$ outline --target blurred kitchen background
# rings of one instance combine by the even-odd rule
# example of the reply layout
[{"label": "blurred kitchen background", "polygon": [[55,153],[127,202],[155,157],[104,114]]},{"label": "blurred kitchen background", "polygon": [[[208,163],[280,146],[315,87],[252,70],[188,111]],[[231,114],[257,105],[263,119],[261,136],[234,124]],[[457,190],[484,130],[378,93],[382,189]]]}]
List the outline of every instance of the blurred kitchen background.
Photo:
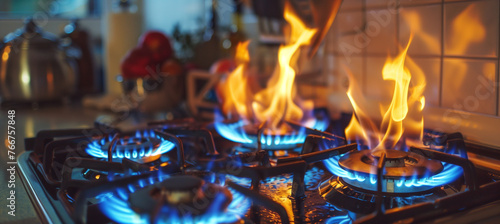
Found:
[{"label": "blurred kitchen background", "polygon": [[[253,71],[259,83],[264,84],[274,69],[278,47],[284,40],[283,34],[287,29],[282,17],[284,1],[234,0],[147,0],[114,1],[82,0],[5,0],[0,3],[0,36],[6,36],[22,26],[26,17],[32,17],[40,28],[61,37],[62,41],[77,28],[87,34],[88,45],[76,46],[86,48],[92,53],[76,69],[76,89],[62,98],[80,101],[85,107],[111,112],[138,110],[144,114],[161,112],[161,119],[195,115],[204,118],[210,118],[218,104],[213,87],[222,76],[210,77],[216,73],[227,73],[232,65],[223,60],[233,57],[237,42],[251,40],[249,49]],[[394,56],[402,50],[413,32],[413,40],[408,53],[417,66],[426,77],[426,112],[432,122],[428,125],[447,123],[463,131],[478,127],[472,123],[487,123],[496,122],[500,110],[498,85],[499,11],[499,2],[495,0],[462,1],[450,0],[357,0],[343,1],[332,25],[319,24],[314,20],[310,0],[293,0],[294,7],[303,21],[325,31],[326,35],[313,56],[304,50],[297,62],[298,73],[296,79],[298,93],[304,98],[314,100],[316,108],[327,108],[333,119],[353,109],[345,94],[349,86],[349,72],[365,95],[375,103],[389,100],[392,92],[391,83],[382,81],[381,71],[388,55]],[[144,90],[136,80],[121,76],[120,64],[128,52],[137,46],[141,35],[152,30],[160,31],[168,37],[173,48],[172,66],[165,66],[167,73],[179,73],[179,77],[167,76],[160,89]],[[113,109],[113,103],[124,94],[136,94],[136,98]],[[481,141],[496,143],[494,136],[476,136]],[[35,108],[41,106],[43,102],[35,102]],[[158,72],[158,68],[152,68],[153,72]]]},{"label": "blurred kitchen background", "polygon": [[[5,37],[4,42],[9,40],[9,34],[24,26],[26,18],[32,18],[38,27],[55,35],[67,55],[73,58],[74,80],[64,91],[42,100],[28,97],[18,100],[5,96],[13,92],[16,85],[2,81],[2,106],[19,106],[33,109],[44,108],[48,101],[56,99],[58,106],[61,97],[64,106],[91,108],[96,113],[118,113],[121,120],[130,112],[154,119],[170,119],[187,116],[211,119],[219,104],[214,88],[235,65],[233,58],[237,43],[250,39],[251,74],[262,87],[275,69],[279,45],[286,41],[287,26],[283,18],[283,1],[245,0],[129,0],[5,0],[0,3],[0,36]],[[381,70],[388,56],[394,56],[403,50],[413,33],[413,40],[407,55],[414,61],[415,69],[424,74],[426,79],[425,98],[426,127],[460,130],[478,141],[494,144],[500,144],[494,135],[475,134],[477,129],[486,126],[476,125],[497,123],[500,109],[498,84],[499,44],[499,2],[495,0],[458,1],[454,0],[355,0],[343,1],[332,25],[328,27],[328,16],[314,17],[314,4],[321,5],[321,0],[291,0],[293,8],[307,25],[318,29],[326,34],[311,56],[311,50],[303,50],[295,61],[297,92],[303,98],[313,100],[316,108],[326,108],[333,119],[353,110],[345,93],[349,87],[349,73],[370,103],[389,102],[392,92],[392,83],[382,80]],[[173,49],[167,59],[160,63],[140,67],[132,73],[157,74],[160,79],[144,80],[122,74],[124,58],[137,64],[141,57],[131,57],[130,53],[141,44],[139,38],[151,31],[158,31],[166,35]],[[323,15],[335,15],[336,7],[324,7]],[[86,57],[83,52],[90,52]]]},{"label": "blurred kitchen background", "polygon": [[[89,127],[95,119],[110,119],[113,124],[116,114],[122,121],[134,111],[135,115],[152,119],[170,119],[187,116],[209,119],[218,104],[213,87],[235,64],[224,60],[233,57],[237,42],[249,40],[252,69],[257,81],[263,84],[275,67],[279,45],[285,41],[286,26],[282,17],[283,1],[243,0],[134,0],[127,1],[100,0],[1,0],[0,5],[0,37],[5,37],[4,42],[14,39],[9,34],[24,26],[28,17],[44,32],[51,32],[74,61],[71,65],[75,72],[74,80],[67,89],[45,99],[30,96],[20,99],[8,95],[13,92],[14,84],[5,84],[9,54],[2,51],[2,110],[19,107],[17,121],[19,129],[17,148],[22,152],[23,148],[22,138],[34,136],[41,129]],[[349,86],[349,72],[368,99],[375,104],[390,100],[393,88],[391,82],[383,82],[381,71],[388,55],[394,56],[404,49],[412,32],[413,38],[408,54],[426,77],[425,127],[448,132],[460,131],[471,139],[493,145],[500,145],[495,133],[486,130],[500,123],[499,70],[499,0],[345,0],[341,4],[333,25],[320,24],[317,28],[326,30],[326,35],[314,55],[307,55],[310,51],[303,51],[297,60],[298,73],[296,79],[298,93],[304,98],[313,100],[316,108],[326,108],[333,119],[353,110],[345,94]],[[173,48],[169,63],[157,64],[144,72],[155,73],[162,72],[160,87],[144,88],[148,81],[121,76],[121,63],[128,53],[139,44],[141,35],[152,30],[160,31],[168,37]],[[306,23],[318,26],[309,3],[318,0],[293,0],[294,7]],[[20,215],[13,220],[37,222],[30,204],[18,203]],[[28,200],[21,191],[18,198]],[[5,124],[6,114],[0,122]]]}]

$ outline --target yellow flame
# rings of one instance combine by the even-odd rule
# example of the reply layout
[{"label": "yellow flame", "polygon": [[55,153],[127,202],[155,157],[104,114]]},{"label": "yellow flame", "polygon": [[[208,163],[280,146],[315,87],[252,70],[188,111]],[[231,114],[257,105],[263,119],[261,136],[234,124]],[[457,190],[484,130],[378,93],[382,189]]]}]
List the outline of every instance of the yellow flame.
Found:
[{"label": "yellow flame", "polygon": [[353,75],[347,66],[343,65],[344,69],[349,77],[349,89],[348,87],[347,95],[355,112],[353,115],[351,120],[345,131],[347,139],[352,140],[364,140],[370,146],[374,145],[380,141],[380,137],[378,134],[378,129],[375,125],[370,118],[370,115],[366,113],[368,110],[365,108],[368,103],[363,97],[363,93],[361,89],[355,87],[359,87]]},{"label": "yellow flame", "polygon": [[273,76],[268,83],[267,88],[259,92],[255,95],[255,100],[252,105],[252,107],[258,120],[262,122],[266,121],[270,122],[271,127],[278,127],[278,125],[283,119],[297,121],[301,120],[303,113],[302,109],[293,101],[294,95],[294,86],[295,72],[290,63],[294,54],[298,51],[300,46],[309,44],[310,39],[311,39],[317,30],[309,29],[293,14],[288,3],[285,7],[285,11],[284,18],[290,23],[291,29],[291,39],[292,43],[285,46],[281,46],[278,54],[279,70],[273,74]]},{"label": "yellow flame", "polygon": [[247,49],[250,41],[247,41],[242,43],[238,43],[236,50],[236,55],[235,57],[238,64],[237,68],[228,76],[226,80],[222,81],[220,84],[221,88],[220,89],[223,103],[222,108],[225,114],[237,113],[244,118],[251,118],[251,111],[247,105],[249,100],[252,96],[250,89],[247,84],[248,84],[248,79],[245,73],[246,68],[249,60],[249,55]]},{"label": "yellow flame", "polygon": [[[415,139],[422,137],[423,127],[423,122],[422,111],[425,106],[425,97],[422,95],[425,88],[425,77],[421,69],[406,55],[411,42],[412,36],[411,37],[405,49],[395,58],[388,57],[382,71],[383,80],[394,81],[394,88],[391,102],[383,114],[383,119],[378,129],[368,112],[370,112],[361,106],[366,106],[367,102],[363,99],[361,91],[358,87],[350,74],[350,84],[347,94],[354,110],[354,114],[349,125],[346,129],[346,137],[351,140],[364,140],[369,147],[375,150],[391,149],[395,149],[400,140],[403,136]],[[360,101],[364,105],[359,105]]]},{"label": "yellow flame", "polygon": [[425,106],[425,98],[423,95],[420,99],[421,106],[420,107],[421,112],[424,108]]},{"label": "yellow flame", "polygon": [[257,91],[253,91],[249,82],[249,78],[246,74],[246,66],[249,59],[247,48],[248,42],[238,45],[236,56],[237,60],[241,63],[219,86],[223,105],[223,110],[226,115],[233,115],[234,112],[240,117],[255,120],[260,123],[267,122],[268,126],[273,130],[278,130],[283,120],[296,121],[301,121],[304,115],[304,110],[311,110],[313,106],[311,102],[303,102],[295,96],[296,92],[294,82],[296,73],[291,66],[293,56],[299,51],[301,46],[307,45],[316,32],[316,30],[307,28],[293,12],[291,6],[287,3],[285,7],[284,17],[290,25],[291,29],[290,43],[280,47],[278,54],[278,67],[269,80],[266,87]]}]

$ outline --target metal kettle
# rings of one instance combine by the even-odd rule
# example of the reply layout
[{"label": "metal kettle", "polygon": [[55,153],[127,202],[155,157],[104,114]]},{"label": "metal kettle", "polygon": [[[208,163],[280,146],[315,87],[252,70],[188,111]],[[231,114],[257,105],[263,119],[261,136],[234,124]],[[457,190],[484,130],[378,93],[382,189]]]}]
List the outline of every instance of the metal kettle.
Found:
[{"label": "metal kettle", "polygon": [[73,93],[75,89],[75,74],[74,69],[71,65],[70,60],[66,55],[60,44],[58,39],[55,35],[42,31],[35,23],[32,19],[27,19],[23,28],[21,28],[12,33],[8,34],[1,43],[0,50],[1,59],[0,64],[0,95],[2,101],[9,101],[17,102],[21,101],[34,102],[51,101],[60,99]]}]

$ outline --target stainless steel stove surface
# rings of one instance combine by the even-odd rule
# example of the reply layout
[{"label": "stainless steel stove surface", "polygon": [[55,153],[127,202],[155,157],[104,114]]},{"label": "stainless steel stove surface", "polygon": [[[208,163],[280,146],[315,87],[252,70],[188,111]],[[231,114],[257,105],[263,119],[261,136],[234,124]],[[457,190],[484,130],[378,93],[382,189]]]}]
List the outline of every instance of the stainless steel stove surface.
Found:
[{"label": "stainless steel stove surface", "polygon": [[[340,135],[311,129],[302,129],[307,136],[293,148],[277,149],[274,139],[272,150],[266,149],[266,138],[261,138],[262,131],[258,130],[253,150],[247,143],[243,151],[240,144],[225,139],[212,129],[213,125],[187,120],[172,122],[155,122],[140,130],[124,131],[99,124],[95,128],[40,131],[35,138],[26,139],[26,152],[18,158],[23,182],[41,220],[47,223],[307,223],[383,223],[459,222],[470,223],[482,222],[489,223],[500,220],[500,185],[498,172],[472,163],[467,156],[486,154],[489,158],[500,159],[498,151],[465,142],[460,132],[450,134],[427,132],[424,138],[425,147],[409,147],[407,151],[383,150],[375,152],[367,149],[362,142],[348,144]],[[330,127],[339,126],[332,121]]]}]

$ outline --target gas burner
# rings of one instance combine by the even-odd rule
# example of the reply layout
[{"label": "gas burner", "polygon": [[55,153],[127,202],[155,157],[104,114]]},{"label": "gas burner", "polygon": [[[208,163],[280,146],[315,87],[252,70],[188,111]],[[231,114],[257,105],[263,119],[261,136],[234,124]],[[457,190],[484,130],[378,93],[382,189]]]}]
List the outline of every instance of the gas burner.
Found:
[{"label": "gas burner", "polygon": [[[322,183],[319,188],[319,192],[327,201],[336,206],[356,213],[362,215],[370,213],[376,210],[377,191],[368,191],[365,189],[359,188],[347,183],[345,178],[333,177],[332,178]],[[441,188],[436,188],[423,192],[417,193],[400,193],[384,194],[382,202],[386,209],[401,207],[418,203],[432,201],[445,196],[459,192],[459,190],[449,186]]]},{"label": "gas burner", "polygon": [[[228,189],[218,185],[206,183],[200,178],[193,176],[173,176],[157,184],[138,190],[130,195],[129,202],[132,209],[140,214],[145,214],[152,216],[157,210],[158,206],[166,206],[162,210],[170,211],[177,217],[181,217],[184,209],[189,208],[193,208],[197,210],[195,214],[194,211],[187,211],[195,215],[207,213],[208,208],[220,211],[225,211],[232,199],[232,196]],[[201,201],[204,205],[200,206]]]},{"label": "gas burner", "polygon": [[339,155],[324,161],[325,166],[334,176],[320,185],[319,192],[327,201],[338,207],[360,214],[367,214],[379,209],[382,204],[385,209],[395,208],[418,203],[433,201],[444,196],[460,192],[461,181],[454,182],[463,174],[466,153],[463,147],[463,139],[458,140],[449,140],[442,152],[424,148],[409,147],[409,151],[390,150],[355,150],[361,148],[356,144],[351,144],[351,149],[341,152],[338,146]]},{"label": "gas burner", "polygon": [[254,150],[260,146],[263,150],[290,150],[299,148],[307,136],[307,126],[319,131],[324,131],[328,126],[328,119],[317,119],[309,125],[303,126],[291,125],[287,122],[283,123],[282,130],[272,130],[266,127],[265,124],[257,125],[251,124],[247,121],[243,120],[235,121],[231,121],[215,122],[215,127],[218,133],[225,138],[234,142],[241,143],[240,151],[250,151]]},{"label": "gas burner", "polygon": [[[462,175],[462,170],[459,166],[426,158],[413,152],[407,152],[395,150],[384,150],[386,153],[386,161],[384,165],[385,169],[382,178],[382,194],[390,194],[423,193],[435,187],[447,184],[455,180]],[[354,150],[341,156],[336,156],[324,161],[325,165],[330,172],[339,177],[348,185],[366,192],[372,192],[377,191],[377,178],[376,171],[378,158],[381,152],[369,150]]]},{"label": "gas burner", "polygon": [[174,223],[232,223],[242,218],[245,214],[250,206],[249,201],[239,193],[227,187],[214,183],[209,183],[196,176],[190,175],[182,175],[167,177],[161,175],[155,180],[149,177],[148,181],[141,181],[136,184],[130,184],[125,188],[119,188],[112,194],[104,194],[99,197],[101,200],[100,207],[104,214],[110,219],[119,223],[125,222],[144,223],[161,223],[165,222]]},{"label": "gas burner", "polygon": [[90,155],[96,158],[108,159],[108,151],[111,146],[112,148],[112,159],[120,159],[125,158],[133,160],[137,162],[145,163],[155,161],[163,154],[170,151],[175,145],[171,142],[166,140],[160,136],[159,136],[152,130],[146,130],[142,131],[138,131],[133,135],[127,135],[118,137],[114,146],[110,145],[114,143],[112,135],[105,136],[95,140],[88,145],[85,151]]},{"label": "gas burner", "polygon": [[348,172],[352,173],[355,178],[343,178],[346,184],[365,190],[373,192],[377,190],[376,181],[377,181],[376,172],[378,159],[383,152],[386,156],[385,163],[385,171],[382,178],[382,189],[384,193],[413,193],[424,192],[434,187],[425,183],[426,178],[437,174],[443,170],[443,166],[439,161],[427,159],[421,155],[411,152],[388,149],[389,150],[369,150],[353,151],[344,155],[339,159],[338,163],[340,167]]}]

